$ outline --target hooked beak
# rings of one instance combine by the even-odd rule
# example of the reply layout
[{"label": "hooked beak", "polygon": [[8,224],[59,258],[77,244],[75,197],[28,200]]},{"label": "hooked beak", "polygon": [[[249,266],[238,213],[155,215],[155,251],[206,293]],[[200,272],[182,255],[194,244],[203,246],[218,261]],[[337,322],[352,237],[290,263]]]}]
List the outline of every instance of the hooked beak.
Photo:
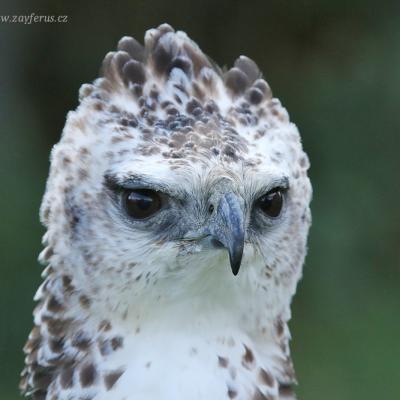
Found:
[{"label": "hooked beak", "polygon": [[215,218],[209,228],[209,232],[214,239],[221,243],[228,251],[232,273],[236,276],[239,271],[242,259],[244,246],[244,238],[245,234],[244,229],[244,219],[243,212],[240,205],[238,197],[230,192],[224,195],[220,201],[217,209]]}]

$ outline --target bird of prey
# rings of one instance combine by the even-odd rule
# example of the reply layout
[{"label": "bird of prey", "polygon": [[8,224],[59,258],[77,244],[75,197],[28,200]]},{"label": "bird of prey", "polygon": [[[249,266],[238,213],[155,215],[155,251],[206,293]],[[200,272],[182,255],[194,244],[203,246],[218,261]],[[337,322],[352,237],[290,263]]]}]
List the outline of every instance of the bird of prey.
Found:
[{"label": "bird of prey", "polygon": [[307,173],[309,162],[303,150],[297,129],[251,59],[241,55],[230,70],[219,69],[186,34],[165,24],[146,32],[143,46],[130,36],[119,40],[117,51],[108,53],[103,61],[101,77],[80,88],[80,104],[76,111],[70,112],[60,141],[52,150],[50,172],[41,209],[41,220],[47,229],[43,241],[45,248],[38,259],[46,265],[43,275],[44,280],[35,297],[34,325],[24,349],[26,356],[21,382],[22,391],[35,400],[261,400],[294,399],[295,376],[288,346],[290,335],[287,324],[290,317],[290,303],[302,270],[310,221],[311,186]]}]

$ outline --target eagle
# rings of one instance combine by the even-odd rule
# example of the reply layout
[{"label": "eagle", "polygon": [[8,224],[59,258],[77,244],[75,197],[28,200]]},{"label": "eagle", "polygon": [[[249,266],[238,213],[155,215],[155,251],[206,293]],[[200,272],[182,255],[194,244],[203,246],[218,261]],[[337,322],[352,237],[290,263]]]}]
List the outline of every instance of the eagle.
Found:
[{"label": "eagle", "polygon": [[143,45],[131,37],[122,37],[116,51],[108,53],[103,61],[100,77],[80,88],[78,109],[68,113],[61,139],[52,149],[50,171],[40,212],[41,221],[46,229],[39,261],[44,264],[43,281],[35,296],[34,325],[24,348],[26,358],[19,388],[32,400],[295,400],[296,378],[290,355],[288,322],[291,316],[290,305],[302,272],[311,220],[309,207],[312,191],[307,172],[309,165],[298,131],[278,99],[274,97],[255,62],[241,55],[230,69],[220,68],[183,32],[163,24],[146,32]]}]

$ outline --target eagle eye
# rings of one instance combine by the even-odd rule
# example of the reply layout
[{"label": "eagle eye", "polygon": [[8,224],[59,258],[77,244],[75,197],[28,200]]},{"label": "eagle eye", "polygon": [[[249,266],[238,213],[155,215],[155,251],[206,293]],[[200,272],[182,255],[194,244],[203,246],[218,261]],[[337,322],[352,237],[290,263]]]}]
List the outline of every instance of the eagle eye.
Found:
[{"label": "eagle eye", "polygon": [[162,206],[162,199],[159,193],[153,190],[145,189],[137,189],[133,190],[128,190],[124,193],[123,200],[123,204],[128,215],[134,219],[140,220],[145,219],[151,216],[160,210]]},{"label": "eagle eye", "polygon": [[265,214],[270,217],[275,218],[279,216],[281,212],[283,205],[283,190],[280,188],[275,188],[258,199],[256,204],[259,209]]}]

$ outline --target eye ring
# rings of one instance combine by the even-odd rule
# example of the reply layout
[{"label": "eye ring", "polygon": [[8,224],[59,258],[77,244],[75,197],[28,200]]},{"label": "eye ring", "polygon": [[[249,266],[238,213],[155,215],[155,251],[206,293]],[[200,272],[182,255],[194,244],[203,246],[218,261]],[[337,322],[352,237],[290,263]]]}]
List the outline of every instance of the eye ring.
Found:
[{"label": "eye ring", "polygon": [[278,187],[273,189],[259,198],[256,202],[256,206],[261,212],[267,216],[272,219],[276,219],[281,215],[283,207],[284,201],[284,190]]},{"label": "eye ring", "polygon": [[134,189],[130,190],[126,190],[123,195],[122,201],[124,209],[130,218],[137,220],[144,220],[149,218],[158,212],[162,208],[163,204],[163,200],[161,195],[156,191],[148,189]]}]

